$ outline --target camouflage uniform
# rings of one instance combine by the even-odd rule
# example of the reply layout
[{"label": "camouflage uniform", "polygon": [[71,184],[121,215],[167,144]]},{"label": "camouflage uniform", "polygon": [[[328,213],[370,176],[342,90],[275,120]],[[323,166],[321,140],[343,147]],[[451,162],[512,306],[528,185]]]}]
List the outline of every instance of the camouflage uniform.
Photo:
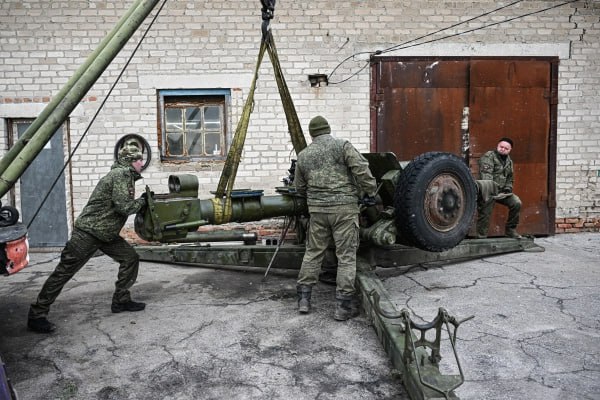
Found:
[{"label": "camouflage uniform", "polygon": [[485,153],[479,160],[480,180],[492,180],[498,185],[499,191],[506,194],[499,199],[492,199],[486,202],[480,199],[478,204],[477,233],[478,237],[486,237],[488,232],[491,215],[496,202],[508,207],[509,213],[506,224],[505,229],[507,233],[515,230],[519,222],[519,216],[521,205],[521,201],[518,196],[513,193],[513,162],[507,154],[505,161],[497,151],[493,150]]},{"label": "camouflage uniform", "polygon": [[298,279],[298,285],[313,286],[317,281],[325,251],[333,237],[338,264],[336,283],[336,293],[347,296],[355,293],[356,253],[359,242],[359,209],[358,202],[362,194],[374,196],[376,189],[376,182],[368,167],[368,162],[348,141],[332,137],[327,130],[327,134],[321,134],[313,138],[312,143],[299,154],[296,166],[295,183],[298,193],[307,197],[310,219],[306,249]]},{"label": "camouflage uniform", "polygon": [[139,263],[139,257],[133,248],[119,234],[129,215],[136,213],[146,204],[145,199],[135,199],[134,182],[142,177],[131,165],[135,159],[141,159],[141,154],[129,149],[120,151],[118,162],[113,165],[110,172],[100,180],[82,212],[75,222],[72,235],[61,254],[60,262],[44,284],[37,298],[36,303],[31,305],[29,312],[29,320],[45,318],[49,312],[50,307],[58,296],[66,283],[81,269],[98,249],[120,264],[112,302],[117,305],[131,301],[129,290],[137,278]]}]

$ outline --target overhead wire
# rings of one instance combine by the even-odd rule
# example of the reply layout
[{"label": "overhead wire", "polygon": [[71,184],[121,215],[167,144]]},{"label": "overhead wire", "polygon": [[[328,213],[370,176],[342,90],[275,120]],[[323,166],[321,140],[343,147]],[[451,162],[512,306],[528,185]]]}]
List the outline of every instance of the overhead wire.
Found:
[{"label": "overhead wire", "polygon": [[[569,4],[580,0],[570,0],[542,9],[523,14],[500,21],[488,24],[475,28],[422,42],[414,44],[407,45],[414,42],[462,25],[514,5],[524,0],[518,0],[511,3],[460,22],[452,25],[396,45],[390,47],[382,50],[372,51],[365,51],[357,52],[347,57],[339,63],[336,66],[329,75],[328,80],[338,68],[349,60],[357,56],[365,54],[378,55],[393,51],[414,47],[474,32],[483,29],[509,22],[518,19],[537,14]],[[336,85],[347,81],[360,73],[370,64],[370,60],[366,60],[364,65],[360,67],[360,69],[349,76],[337,82],[329,82],[329,85]]]},{"label": "overhead wire", "polygon": [[59,180],[83,141],[99,114],[103,108],[114,89],[124,74],[127,68],[140,47],[168,0],[163,0],[158,10],[147,27],[128,59],[122,68],[119,74],[111,86],[107,94],[94,114],[78,142],[70,153],[65,163],[50,187],[42,201],[38,207],[27,225],[28,230],[34,221]]},{"label": "overhead wire", "polygon": [[556,8],[560,7],[567,4],[575,2],[580,0],[571,0],[549,7],[545,9],[539,10],[524,14],[501,21],[496,22],[485,25],[481,27],[470,29],[459,33],[447,35],[443,37],[434,39],[416,44],[411,45],[402,47],[400,49],[408,48],[430,43],[441,40],[447,39],[447,38],[459,36],[464,34],[471,33],[478,30],[487,28],[505,23],[518,19],[533,15]]},{"label": "overhead wire", "polygon": [[383,53],[393,51],[405,45],[425,38],[442,32],[465,24],[494,13],[517,4],[524,0],[518,0],[495,9],[476,16],[449,26],[427,34],[421,36],[391,47],[380,51],[379,53]]},{"label": "overhead wire", "polygon": [[[472,18],[468,19],[438,30],[437,31],[428,33],[400,44],[395,45],[384,50],[379,50],[374,52],[370,51],[361,51],[353,54],[347,57],[338,64],[329,74],[329,79],[340,66],[350,59],[362,54],[377,54],[392,51],[397,47],[420,40],[425,38],[470,22],[490,14],[492,14],[503,9],[514,5],[523,1],[524,0],[518,0],[506,5],[484,13]],[[349,79],[345,79],[334,84],[336,84],[344,82]],[[362,67],[359,72],[366,68],[367,67]]]}]

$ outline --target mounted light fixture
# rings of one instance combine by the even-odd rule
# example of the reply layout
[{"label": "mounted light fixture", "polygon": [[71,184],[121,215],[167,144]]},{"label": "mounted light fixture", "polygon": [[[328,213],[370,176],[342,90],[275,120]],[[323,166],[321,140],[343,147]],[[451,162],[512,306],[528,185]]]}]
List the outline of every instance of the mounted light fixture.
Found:
[{"label": "mounted light fixture", "polygon": [[323,74],[309,74],[308,77],[311,87],[315,87],[326,86],[328,85],[328,80],[327,75]]}]

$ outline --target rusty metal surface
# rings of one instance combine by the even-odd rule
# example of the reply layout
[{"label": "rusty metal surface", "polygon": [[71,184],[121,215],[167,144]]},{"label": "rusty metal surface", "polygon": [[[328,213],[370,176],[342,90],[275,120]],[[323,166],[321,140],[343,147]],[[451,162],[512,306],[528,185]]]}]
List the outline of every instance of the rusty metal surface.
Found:
[{"label": "rusty metal surface", "polygon": [[[471,151],[470,163],[473,172],[477,174],[477,161],[483,153],[496,147],[498,138],[505,136],[511,137],[515,143],[511,154],[515,167],[514,174],[515,178],[514,191],[522,200],[521,220],[518,228],[519,232],[538,235],[552,234],[554,223],[554,206],[550,204],[549,181],[550,122],[551,64],[546,60],[475,60],[471,62],[470,116],[469,127]],[[494,212],[490,225],[489,235],[503,235],[507,212],[505,207],[497,206]]]},{"label": "rusty metal surface", "polygon": [[400,160],[409,160],[420,154],[433,150],[461,154],[461,138],[460,131],[463,108],[468,100],[467,80],[468,76],[468,63],[464,61],[419,61],[407,62],[399,61],[385,62],[381,61],[374,67],[378,77],[375,104],[372,117],[376,118],[376,151],[393,151]]},{"label": "rusty metal surface", "polygon": [[[553,58],[455,58],[425,58],[387,57],[372,59],[371,119],[372,123],[372,151],[393,151],[400,160],[409,160],[426,151],[444,151],[467,156],[472,171],[477,178],[478,173],[477,162],[483,153],[496,147],[498,137],[509,136],[514,140],[515,146],[511,155],[515,163],[515,192],[523,202],[519,232],[536,235],[554,234],[555,199],[556,123],[556,102],[557,82],[555,78],[558,60]],[[494,211],[489,232],[491,236],[503,236],[507,211],[499,205]],[[460,129],[463,116],[468,124]]]}]

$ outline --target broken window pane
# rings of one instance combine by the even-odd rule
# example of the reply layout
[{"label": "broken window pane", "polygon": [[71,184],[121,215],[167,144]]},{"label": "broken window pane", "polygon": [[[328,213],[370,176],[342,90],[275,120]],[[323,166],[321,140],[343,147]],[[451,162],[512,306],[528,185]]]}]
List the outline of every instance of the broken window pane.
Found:
[{"label": "broken window pane", "polygon": [[167,154],[174,156],[179,155],[183,155],[183,133],[167,133]]}]

